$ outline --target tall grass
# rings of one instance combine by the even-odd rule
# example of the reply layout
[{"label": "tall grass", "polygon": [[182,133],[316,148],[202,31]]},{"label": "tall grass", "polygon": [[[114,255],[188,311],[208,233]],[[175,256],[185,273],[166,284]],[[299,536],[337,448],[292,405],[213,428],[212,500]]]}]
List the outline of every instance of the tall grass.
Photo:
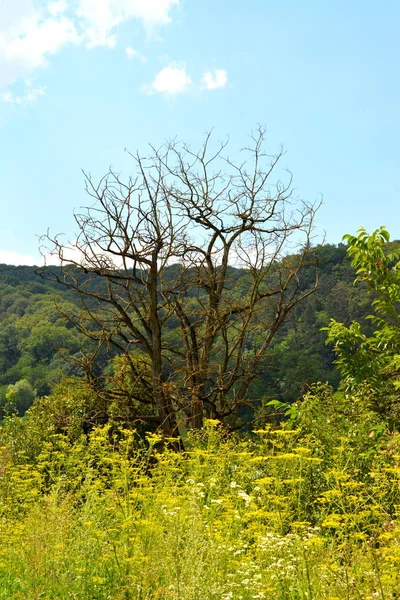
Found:
[{"label": "tall grass", "polygon": [[149,434],[145,444],[130,430],[112,434],[109,426],[99,428],[72,443],[66,436],[49,432],[34,458],[3,435],[0,464],[0,599],[38,599],[226,600],[268,598],[279,600],[309,599],[393,599],[400,590],[400,437],[394,434],[367,432],[370,425],[353,431],[329,431],[329,425],[312,433],[305,427],[265,427],[244,438],[227,436],[216,421],[208,421],[204,432],[188,435],[183,454],[168,449],[168,443],[156,434]]}]

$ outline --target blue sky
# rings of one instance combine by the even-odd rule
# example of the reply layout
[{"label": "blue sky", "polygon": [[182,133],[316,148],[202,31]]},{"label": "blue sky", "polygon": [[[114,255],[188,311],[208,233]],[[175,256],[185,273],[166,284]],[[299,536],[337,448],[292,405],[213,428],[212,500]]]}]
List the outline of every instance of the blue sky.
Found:
[{"label": "blue sky", "polygon": [[386,224],[393,238],[400,238],[399,196],[400,128],[400,4],[395,1],[290,0],[274,1],[203,0],[12,0],[0,2],[0,263],[38,263],[38,238],[48,229],[74,237],[73,209],[86,204],[81,167],[99,178],[110,166],[129,174],[130,164],[124,149],[145,151],[147,143],[160,144],[165,138],[177,137],[198,146],[206,131],[214,127],[217,139],[230,134],[231,154],[245,144],[247,135],[259,123],[267,126],[269,152],[274,153],[283,142],[286,152],[283,163],[292,171],[297,194],[311,201],[323,196],[324,203],[317,218],[317,226],[329,242],[338,243],[344,233],[353,233],[361,224],[370,230]]}]

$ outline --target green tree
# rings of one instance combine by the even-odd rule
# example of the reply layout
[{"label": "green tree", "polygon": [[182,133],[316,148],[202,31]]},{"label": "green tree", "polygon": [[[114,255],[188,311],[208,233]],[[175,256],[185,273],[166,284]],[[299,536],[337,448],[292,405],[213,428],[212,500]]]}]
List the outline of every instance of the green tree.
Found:
[{"label": "green tree", "polygon": [[336,362],[344,379],[343,385],[347,391],[355,391],[362,386],[366,397],[375,411],[383,417],[390,420],[393,424],[397,422],[400,414],[400,312],[400,247],[390,242],[390,235],[384,226],[370,234],[362,227],[356,236],[346,235],[344,237],[348,244],[348,253],[356,270],[356,283],[364,285],[364,289],[372,295],[372,305],[374,313],[366,317],[372,325],[373,330],[372,334],[365,333],[360,323],[354,320],[348,327],[332,318],[328,329],[327,343],[332,343],[337,358]]},{"label": "green tree", "polygon": [[36,390],[34,390],[32,386],[26,379],[22,379],[11,385],[9,385],[6,394],[6,400],[5,411],[9,413],[15,413],[22,416],[31,405],[36,395]]}]

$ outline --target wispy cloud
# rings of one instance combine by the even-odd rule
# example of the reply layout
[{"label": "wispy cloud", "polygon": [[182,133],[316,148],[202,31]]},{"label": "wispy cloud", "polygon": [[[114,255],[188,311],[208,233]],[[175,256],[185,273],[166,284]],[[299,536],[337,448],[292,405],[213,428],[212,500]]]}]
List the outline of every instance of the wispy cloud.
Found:
[{"label": "wispy cloud", "polygon": [[163,68],[156,76],[151,84],[142,86],[142,90],[149,95],[157,93],[171,96],[188,91],[191,87],[192,81],[186,70],[185,64],[171,63],[171,64]]},{"label": "wispy cloud", "polygon": [[25,92],[21,95],[17,95],[11,91],[5,92],[2,96],[2,100],[4,103],[15,104],[21,106],[33,104],[40,96],[44,95],[45,91],[45,86],[34,86],[31,81],[27,80],[25,83]]},{"label": "wispy cloud", "polygon": [[53,0],[40,8],[34,0],[12,0],[0,2],[0,89],[4,89],[18,81],[32,77],[36,70],[46,66],[52,56],[68,45],[79,45],[90,48],[98,46],[113,47],[117,44],[118,27],[131,20],[137,20],[150,33],[155,27],[168,24],[171,20],[171,10],[180,0]]},{"label": "wispy cloud", "polygon": [[48,63],[49,57],[60,50],[64,45],[80,43],[81,38],[74,23],[66,16],[41,18],[40,12],[32,11],[26,18],[24,14],[15,15],[15,19],[8,22],[0,19],[0,86],[3,87],[23,77],[28,76],[38,68],[45,67]]},{"label": "wispy cloud", "polygon": [[146,62],[146,57],[141,54],[130,46],[125,47],[125,52],[128,58],[137,60],[143,64],[147,63]]},{"label": "wispy cloud", "polygon": [[116,27],[125,22],[135,19],[142,23],[145,28],[150,31],[155,27],[165,25],[171,22],[171,17],[170,13],[173,6],[178,4],[180,0],[77,0],[77,17],[83,29],[86,43],[90,47],[101,45],[109,46],[113,44],[115,38],[113,33]]},{"label": "wispy cloud", "polygon": [[[37,70],[46,67],[53,56],[67,46],[76,45],[88,48],[94,48],[100,46],[112,48],[116,46],[118,39],[118,28],[125,23],[134,20],[142,24],[148,32],[171,22],[171,15],[173,7],[179,4],[179,0],[48,0],[38,8],[35,0],[15,0],[6,3],[0,1],[0,98],[5,102],[23,106],[31,104],[44,93],[44,87],[28,85],[24,93],[16,93],[11,86],[18,82],[30,79],[36,75]],[[193,90],[215,90],[227,86],[228,76],[225,69],[208,70],[204,74],[200,83],[194,83],[184,64],[173,62],[159,71],[151,83],[142,86],[142,91],[148,94],[162,94],[166,96],[172,96]],[[125,46],[125,53],[128,58],[145,64],[147,58],[131,46]]]},{"label": "wispy cloud", "polygon": [[213,90],[223,88],[227,85],[228,79],[227,71],[224,69],[214,69],[216,70],[206,72],[203,77],[203,83],[207,90]]}]

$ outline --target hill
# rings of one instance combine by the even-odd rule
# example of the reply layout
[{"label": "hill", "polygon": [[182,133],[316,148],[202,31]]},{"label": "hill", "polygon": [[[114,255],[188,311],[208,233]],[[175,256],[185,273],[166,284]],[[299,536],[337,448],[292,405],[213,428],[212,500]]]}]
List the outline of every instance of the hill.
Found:
[{"label": "hill", "polygon": [[[78,299],[74,293],[43,279],[36,274],[35,267],[23,266],[12,266],[1,264],[0,269],[0,405],[4,408],[8,387],[21,380],[28,381],[32,389],[20,409],[23,413],[36,394],[42,396],[50,393],[53,385],[61,380],[64,375],[80,374],[70,361],[65,361],[64,355],[79,356],[82,350],[89,350],[91,342],[79,333],[62,313],[67,314],[77,307]],[[318,381],[328,381],[335,387],[340,379],[334,367],[334,356],[325,342],[326,336],[320,329],[327,325],[330,317],[347,324],[354,320],[362,320],[369,311],[371,299],[362,287],[353,287],[355,273],[346,254],[345,244],[333,245],[327,244],[317,250],[319,282],[317,291],[296,307],[278,334],[262,366],[261,378],[251,388],[251,399],[256,400],[267,396],[290,402],[295,400],[306,390],[310,383]],[[314,268],[308,267],[302,270],[300,284],[305,291],[314,284]],[[231,277],[244,278],[246,274],[241,270],[232,268]],[[248,339],[248,346],[250,351],[252,341]]]}]

